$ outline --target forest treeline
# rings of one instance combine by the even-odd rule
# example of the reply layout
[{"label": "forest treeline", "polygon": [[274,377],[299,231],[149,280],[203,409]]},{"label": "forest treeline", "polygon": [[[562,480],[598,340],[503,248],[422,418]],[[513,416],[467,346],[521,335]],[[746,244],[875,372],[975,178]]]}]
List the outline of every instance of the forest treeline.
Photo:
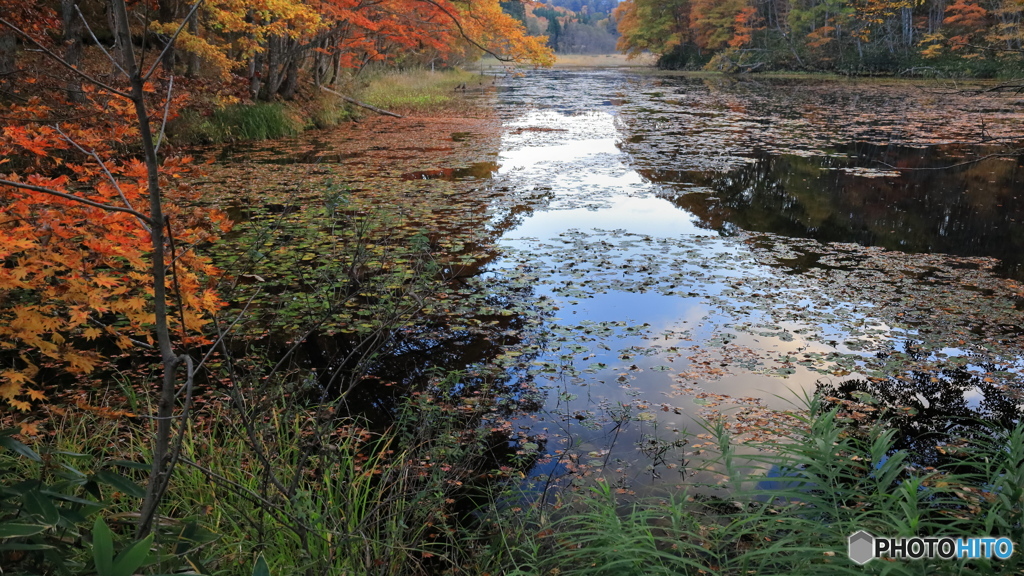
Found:
[{"label": "forest treeline", "polygon": [[501,7],[524,24],[530,35],[546,37],[547,46],[561,54],[607,54],[615,52],[618,35],[616,21],[611,15],[617,4],[614,0],[554,0],[547,3],[511,1],[503,2]]},{"label": "forest treeline", "polygon": [[866,74],[889,73],[912,75],[960,75],[981,77],[1013,74],[1021,69],[1024,3],[1009,0],[624,0],[614,12],[620,34],[619,48],[630,54],[651,52],[660,56],[659,65],[665,68],[720,70],[724,71],[777,70],[819,70]]},{"label": "forest treeline", "polygon": [[[243,78],[251,98],[293,97],[304,73],[317,84],[331,84],[349,70],[357,70],[377,61],[399,66],[460,64],[484,52],[514,61],[550,62],[543,38],[533,38],[493,0],[386,0],[382,2],[359,0],[207,0],[199,3],[186,0],[136,0],[127,2],[129,24],[135,44],[156,54],[170,46],[160,57],[164,73],[203,78],[236,89]],[[116,57],[124,47],[117,46],[112,31],[116,22],[107,0],[0,0],[0,87],[8,97],[38,76],[40,61],[23,58],[26,49],[37,52],[41,43],[73,66],[88,65],[83,59],[84,47],[106,47]]]}]

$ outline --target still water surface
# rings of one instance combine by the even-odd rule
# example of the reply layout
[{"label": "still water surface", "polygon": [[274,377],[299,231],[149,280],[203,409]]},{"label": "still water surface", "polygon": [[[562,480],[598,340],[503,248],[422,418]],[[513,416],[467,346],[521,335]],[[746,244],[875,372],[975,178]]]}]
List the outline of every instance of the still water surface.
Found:
[{"label": "still water surface", "polygon": [[1011,421],[1020,418],[1022,291],[1017,281],[1024,278],[1023,166],[1012,146],[1024,133],[1020,98],[995,94],[970,95],[929,83],[667,77],[598,71],[536,71],[499,81],[498,104],[504,127],[500,153],[488,185],[522,198],[522,203],[494,219],[503,223],[500,255],[476,281],[491,285],[522,286],[551,313],[519,346],[498,358],[524,386],[537,387],[542,408],[516,422],[544,452],[566,451],[533,470],[540,476],[582,469],[617,477],[631,486],[676,481],[699,446],[680,431],[700,432],[694,418],[724,415],[738,433],[818,389],[839,397],[867,393],[882,405],[914,407],[915,415],[902,421],[906,448],[927,431],[971,425],[963,418],[975,416]]},{"label": "still water surface", "polygon": [[[980,434],[975,417],[1010,423],[1020,420],[1024,313],[1024,166],[1015,148],[1024,133],[1023,98],[995,93],[969,94],[938,83],[668,76],[611,70],[537,71],[485,81],[477,90],[485,105],[496,107],[501,127],[488,118],[418,118],[399,125],[380,119],[285,141],[220,150],[208,182],[212,201],[229,206],[240,225],[216,255],[231,270],[241,249],[269,266],[241,269],[235,303],[239,309],[251,300],[284,318],[281,329],[259,320],[249,331],[268,345],[268,358],[287,352],[308,311],[302,302],[318,282],[345,293],[359,270],[337,264],[350,240],[334,209],[358,224],[380,205],[405,219],[381,245],[427,241],[447,256],[444,293],[427,295],[431,309],[402,331],[371,372],[380,378],[350,390],[349,404],[373,421],[386,423],[408,390],[425,388],[437,373],[466,375],[453,392],[469,397],[489,386],[504,401],[493,421],[506,454],[542,484],[574,473],[606,476],[632,489],[678,483],[703,447],[700,419],[724,418],[737,438],[789,424],[778,414],[815,392],[897,409],[898,447],[914,450],[921,464],[935,460],[933,433]],[[359,339],[346,323],[365,311],[327,320],[294,351],[296,366],[332,383]]]}]

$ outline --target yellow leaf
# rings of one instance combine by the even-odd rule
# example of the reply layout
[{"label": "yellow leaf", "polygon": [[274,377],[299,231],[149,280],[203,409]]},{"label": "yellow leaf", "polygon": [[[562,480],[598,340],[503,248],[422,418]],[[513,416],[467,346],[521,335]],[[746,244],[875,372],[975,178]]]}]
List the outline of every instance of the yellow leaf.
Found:
[{"label": "yellow leaf", "polygon": [[88,355],[88,353],[81,353],[73,351],[69,351],[64,354],[63,358],[69,365],[69,371],[75,373],[87,373],[92,371],[98,362],[98,358],[93,355]]},{"label": "yellow leaf", "polygon": [[11,381],[0,384],[0,397],[9,401],[13,400],[16,396],[20,394],[22,389],[20,385]]},{"label": "yellow leaf", "polygon": [[29,376],[21,371],[11,370],[7,370],[0,373],[1,376],[10,382],[19,385],[26,383],[30,380]]}]

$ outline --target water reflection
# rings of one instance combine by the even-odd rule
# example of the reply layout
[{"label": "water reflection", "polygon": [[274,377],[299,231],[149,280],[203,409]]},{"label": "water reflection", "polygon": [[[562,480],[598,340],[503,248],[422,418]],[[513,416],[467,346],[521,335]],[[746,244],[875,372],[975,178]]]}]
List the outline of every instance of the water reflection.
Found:
[{"label": "water reflection", "polygon": [[[978,260],[959,264],[931,253],[1002,258],[1004,273],[1021,278],[1024,255],[1018,195],[1024,175],[1017,157],[985,157],[1007,149],[975,141],[1016,134],[1017,120],[1002,119],[979,130],[990,110],[1007,105],[989,98],[980,105],[966,97],[936,98],[917,85],[807,81],[745,81],[639,77],[617,72],[554,71],[508,81],[499,94],[506,127],[495,185],[536,196],[522,201],[534,209],[501,238],[502,256],[488,269],[493,281],[526,283],[554,305],[555,315],[541,327],[542,346],[531,362],[514,364],[547,393],[543,411],[522,420],[532,435],[551,437],[557,456],[539,468],[540,474],[583,473],[618,475],[634,485],[668,480],[691,455],[677,432],[698,429],[694,417],[764,410],[764,402],[784,409],[802,391],[823,390],[842,377],[835,394],[917,373],[939,375],[911,382],[934,389],[927,397],[952,398],[967,389],[1005,395],[1017,369],[993,377],[936,367],[937,361],[917,359],[909,369],[896,358],[877,355],[914,334],[929,334],[929,349],[940,348],[943,363],[977,353],[979,359],[1012,356],[1013,346],[987,350],[968,310],[975,305],[1006,315],[1002,300],[1013,286],[973,290],[998,283]],[[921,296],[956,312],[928,321],[900,301]],[[907,428],[904,448],[923,449],[929,441],[919,421]],[[958,403],[934,401],[921,419],[963,408]],[[1012,314],[999,322],[1015,326],[1022,319]],[[856,249],[850,243],[896,250]],[[1004,386],[984,388],[988,377]],[[908,253],[929,253],[919,263]],[[960,349],[942,348],[950,337]],[[977,416],[1017,417],[981,411]],[[855,284],[869,278],[874,290]]]},{"label": "water reflection", "polygon": [[816,390],[825,398],[823,406],[827,409],[841,406],[842,401],[853,402],[867,410],[859,415],[867,421],[880,421],[896,431],[892,450],[905,451],[909,454],[908,462],[918,466],[947,467],[959,458],[943,447],[964,442],[973,445],[1010,430],[1019,422],[1024,414],[1024,401],[1019,394],[1011,391],[990,376],[998,368],[989,364],[973,370],[962,366],[947,366],[932,370],[917,370],[885,378],[847,380],[837,384],[820,383]]},{"label": "water reflection", "polygon": [[[1019,159],[993,158],[947,170],[895,171],[893,167],[934,168],[1000,151],[964,143],[935,145],[935,141],[978,136],[970,121],[955,129],[957,114],[972,122],[982,116],[957,98],[931,101],[905,85],[677,79],[634,76],[617,71],[554,71],[501,80],[497,105],[504,124],[500,144],[476,126],[439,128],[432,147],[376,150],[370,141],[330,137],[298,143],[294,152],[266,149],[225,177],[235,195],[258,177],[260,194],[239,199],[253,227],[274,222],[259,239],[263,250],[289,249],[295,254],[259,276],[264,292],[302,289],[313,270],[331,275],[324,241],[309,237],[335,228],[336,221],[298,222],[301,213],[321,204],[331,167],[305,164],[359,157],[332,176],[347,183],[345,215],[357,221],[382,206],[399,210],[404,225],[381,227],[397,245],[416,239],[447,260],[439,264],[445,290],[426,295],[432,310],[394,334],[364,369],[373,375],[350,390],[350,405],[382,425],[390,421],[401,395],[424,389],[467,407],[484,392],[499,399],[494,415],[473,414],[474,423],[515,414],[517,428],[496,438],[509,452],[532,444],[535,452],[517,457],[541,475],[610,474],[634,483],[675,481],[693,454],[681,431],[698,431],[697,417],[790,406],[796,394],[833,385],[836,398],[864,390],[891,404],[919,401],[922,417],[906,423],[906,448],[925,448],[916,435],[939,421],[937,412],[973,410],[970,394],[994,398],[978,415],[1017,419],[995,396],[1018,384],[1019,366],[986,376],[956,366],[964,356],[977,365],[1019,354],[1021,311],[1006,303],[1016,288],[992,276],[987,263],[935,257],[933,252],[1003,258],[1006,273],[1019,277],[1024,255],[1018,190],[1024,190]],[[298,371],[316,368],[322,387],[349,366],[355,339],[325,331],[304,342],[294,357]],[[927,340],[931,355],[908,364],[890,351],[909,338]],[[986,137],[1001,137],[1011,132],[1006,122],[987,125]],[[437,373],[459,373],[457,385],[438,387]],[[388,128],[367,127],[376,143]],[[915,387],[928,389],[920,398],[907,396]],[[406,164],[405,152],[425,155]]]},{"label": "water reflection", "polygon": [[[1024,204],[1017,198],[1024,193],[1024,157],[986,157],[989,150],[957,146],[935,146],[924,149],[860,143],[839,147],[837,156],[755,155],[752,161],[727,172],[705,172],[650,169],[638,171],[647,179],[665,186],[663,194],[680,208],[698,216],[702,226],[728,234],[738,230],[768,232],[828,242],[851,242],[909,252],[937,252],[965,256],[990,256],[1002,260],[1001,273],[1024,280]],[[952,168],[939,169],[980,156],[978,161]],[[909,168],[895,173],[890,167]]]}]

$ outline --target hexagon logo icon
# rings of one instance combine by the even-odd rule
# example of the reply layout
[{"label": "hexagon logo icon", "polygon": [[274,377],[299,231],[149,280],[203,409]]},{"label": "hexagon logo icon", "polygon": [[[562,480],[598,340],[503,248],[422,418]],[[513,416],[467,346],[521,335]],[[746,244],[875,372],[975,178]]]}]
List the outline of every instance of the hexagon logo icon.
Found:
[{"label": "hexagon logo icon", "polygon": [[874,558],[874,535],[862,530],[851,534],[848,538],[848,553],[851,560],[859,565],[863,565]]}]

